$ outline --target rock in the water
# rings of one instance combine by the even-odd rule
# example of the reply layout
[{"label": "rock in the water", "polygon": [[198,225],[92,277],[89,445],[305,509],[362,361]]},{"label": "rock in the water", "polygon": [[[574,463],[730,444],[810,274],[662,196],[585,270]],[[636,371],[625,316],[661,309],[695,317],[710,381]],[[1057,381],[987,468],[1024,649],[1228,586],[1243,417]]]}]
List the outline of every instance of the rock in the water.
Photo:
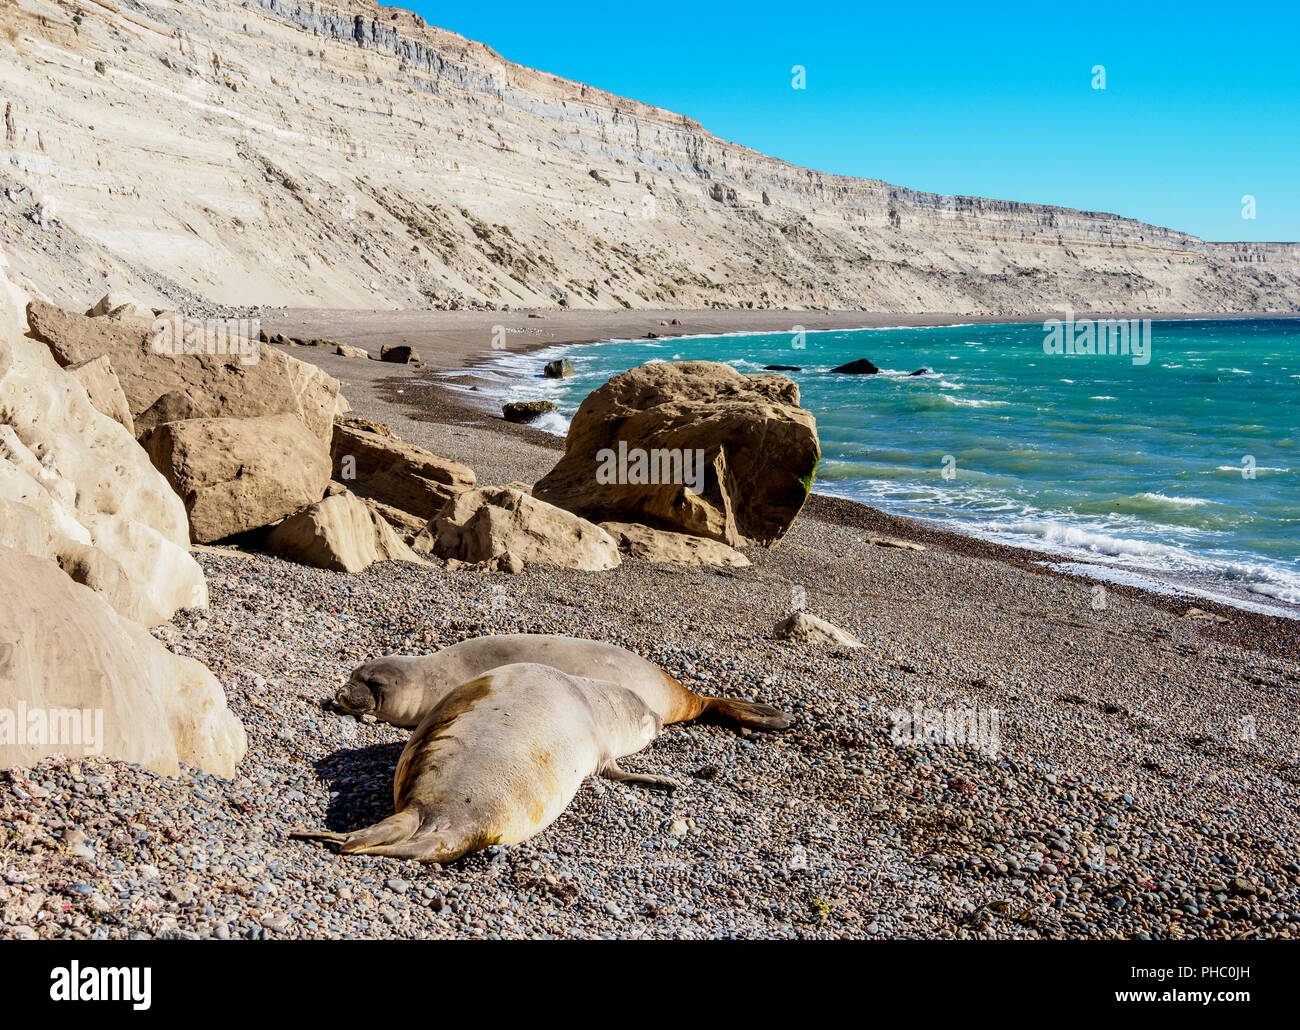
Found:
[{"label": "rock in the water", "polygon": [[[510,553],[524,561],[594,571],[610,569],[622,563],[617,545],[607,532],[574,514],[507,487],[482,487],[459,494],[427,529],[429,546],[438,556],[476,565]],[[417,539],[416,550],[422,547]]]},{"label": "rock in the water", "polygon": [[935,374],[933,369],[927,366],[926,366],[909,373],[909,377],[915,377]]},{"label": "rock in the water", "polygon": [[308,565],[339,572],[354,573],[364,570],[376,562],[393,559],[428,564],[402,541],[383,517],[355,495],[343,488],[316,503],[290,516],[272,528],[264,542],[269,551]]},{"label": "rock in the water", "polygon": [[135,435],[134,421],[124,392],[107,355],[92,360],[68,366],[66,371],[81,383],[94,407],[124,427],[131,435]]},{"label": "rock in the water", "polygon": [[766,371],[802,371],[802,368],[798,366],[793,366],[776,364],[763,366]]},{"label": "rock in the water", "polygon": [[123,426],[94,408],[84,387],[58,367],[45,346],[26,336],[22,300],[3,276],[3,259],[0,255],[0,544],[59,565],[99,592],[117,613],[148,626],[162,623],[182,607],[206,607],[207,591],[202,571],[188,552],[188,528],[182,503]]},{"label": "rock in the water", "polygon": [[805,612],[797,612],[775,625],[774,632],[775,638],[800,643],[855,648],[863,646],[856,638],[823,619]]},{"label": "rock in the water", "polygon": [[334,478],[362,495],[371,497],[425,522],[435,518],[453,497],[475,486],[474,472],[466,466],[400,440],[385,427],[380,431],[367,428],[360,421],[348,420],[336,424],[331,449]]},{"label": "rock in the water", "polygon": [[622,552],[652,562],[692,565],[724,566],[738,568],[748,567],[752,564],[744,554],[717,540],[657,529],[640,524],[605,522],[599,525],[614,538]]},{"label": "rock in the water", "polygon": [[568,359],[556,359],[545,364],[543,371],[546,378],[562,378],[574,375],[576,371],[572,362]]},{"label": "rock in the water", "polygon": [[75,365],[107,354],[124,391],[139,433],[161,423],[158,418],[141,418],[165,394],[173,393],[188,398],[187,403],[206,417],[243,418],[283,413],[294,414],[317,436],[328,445],[336,412],[348,408],[339,393],[339,383],[315,367],[253,340],[212,332],[199,332],[203,324],[167,319],[157,320],[158,331],[75,314],[35,300],[27,308],[33,337],[46,344],[60,366]]},{"label": "rock in the water", "polygon": [[807,499],[820,453],[814,417],[799,405],[799,387],[779,374],[744,375],[725,364],[696,361],[650,363],[617,376],[584,400],[569,428],[564,458],[534,487],[534,496],[595,520],[644,523],[721,541],[733,547],[748,544],[772,545],[784,535]]},{"label": "rock in the water", "polygon": [[[29,716],[23,733],[0,735],[0,767],[31,766],[48,754],[62,754],[75,759],[92,753],[139,764],[165,775],[177,775],[180,762],[223,777],[231,777],[247,746],[243,726],[227,708],[222,686],[199,662],[171,653],[144,628],[118,615],[100,595],[70,579],[51,562],[0,546],[0,627],[7,638],[5,660],[0,663],[0,695],[6,706],[24,705]],[[31,719],[42,721],[42,735],[32,734]]]},{"label": "rock in the water", "polygon": [[222,418],[167,422],[147,432],[140,443],[183,501],[189,518],[191,540],[208,543],[271,524],[321,499],[331,476],[327,450],[295,415],[281,414],[244,419]]},{"label": "rock in the water", "polygon": [[381,347],[380,359],[385,362],[396,363],[420,363],[420,357],[414,347],[404,344],[386,345]]},{"label": "rock in the water", "polygon": [[864,358],[841,365],[830,370],[832,373],[851,374],[876,374],[880,372],[879,368],[870,361]]},{"label": "rock in the water", "polygon": [[506,403],[503,408],[503,415],[506,421],[519,424],[526,424],[534,421],[543,414],[558,409],[554,402],[543,400]]}]

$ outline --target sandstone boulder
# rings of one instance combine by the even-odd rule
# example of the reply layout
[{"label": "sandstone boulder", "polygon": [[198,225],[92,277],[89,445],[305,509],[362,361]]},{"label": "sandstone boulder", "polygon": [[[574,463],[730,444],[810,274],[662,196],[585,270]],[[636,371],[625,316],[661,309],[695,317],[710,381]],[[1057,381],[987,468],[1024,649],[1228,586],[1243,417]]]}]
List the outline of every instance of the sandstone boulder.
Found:
[{"label": "sandstone boulder", "polygon": [[744,375],[727,365],[699,361],[647,364],[615,377],[584,400],[569,428],[564,457],[534,488],[534,496],[592,519],[636,522],[718,540],[731,546],[774,543],[784,535],[807,499],[820,453],[814,417],[800,406],[798,386],[779,374]]},{"label": "sandstone boulder", "polygon": [[155,317],[153,310],[129,294],[121,291],[111,291],[98,300],[88,313],[89,317],[107,317],[119,321],[144,326],[150,325]]},{"label": "sandstone boulder", "polygon": [[206,607],[208,594],[201,569],[188,553],[189,535],[183,504],[124,427],[96,409],[78,379],[58,368],[46,347],[24,335],[25,321],[16,293],[4,277],[0,259],[0,544],[58,565],[103,594],[105,601],[119,614],[148,626],[167,621],[181,607]]},{"label": "sandstone boulder", "polygon": [[134,421],[124,392],[107,355],[92,360],[68,366],[66,371],[80,382],[93,406],[99,411],[120,424],[134,437],[135,433]]},{"label": "sandstone boulder", "polygon": [[793,614],[776,625],[773,632],[776,638],[797,643],[852,648],[857,648],[863,646],[856,638],[823,619],[801,611]]},{"label": "sandstone boulder", "polygon": [[648,561],[673,564],[721,566],[737,568],[749,567],[751,563],[744,554],[716,540],[656,529],[640,524],[605,522],[599,526],[612,536],[622,552]]},{"label": "sandstone boulder", "polygon": [[185,504],[192,541],[208,543],[271,524],[323,498],[331,474],[328,452],[296,415],[282,414],[242,419],[232,418],[198,419],[165,423],[149,431],[139,442]]},{"label": "sandstone boulder", "polygon": [[107,354],[126,395],[132,415],[142,432],[160,423],[158,418],[141,418],[164,394],[184,395],[194,410],[206,413],[204,417],[244,418],[283,413],[293,413],[328,446],[335,414],[346,409],[337,381],[317,368],[253,340],[228,335],[195,333],[196,324],[161,318],[152,329],[74,314],[35,300],[27,308],[32,336],[46,344],[60,366],[75,365]]},{"label": "sandstone boulder", "polygon": [[33,765],[48,754],[62,754],[74,759],[93,754],[138,763],[164,775],[177,775],[180,762],[223,777],[231,777],[247,746],[243,727],[227,707],[221,684],[198,661],[172,654],[144,628],[118,615],[99,594],[74,582],[53,563],[0,546],[0,767]]},{"label": "sandstone boulder", "polygon": [[272,528],[264,542],[269,551],[305,564],[338,572],[355,573],[363,571],[378,561],[401,560],[428,565],[404,543],[385,519],[355,495],[342,488],[320,501],[290,516]]},{"label": "sandstone boulder", "polygon": [[369,354],[364,348],[343,344],[337,344],[334,351],[337,355],[353,359],[369,359]]},{"label": "sandstone boulder", "polygon": [[383,432],[365,428],[363,423],[349,421],[336,423],[331,448],[334,476],[351,489],[427,522],[437,516],[454,496],[473,487],[475,482],[474,472],[466,466],[400,440],[385,427]]},{"label": "sandstone boulder", "polygon": [[381,346],[380,360],[392,363],[420,363],[420,358],[415,348],[409,345],[400,344],[398,345],[385,345]]},{"label": "sandstone boulder", "polygon": [[431,549],[440,557],[476,565],[512,553],[516,560],[594,571],[616,568],[621,562],[617,544],[608,533],[580,517],[508,487],[482,487],[459,494],[428,528]]}]

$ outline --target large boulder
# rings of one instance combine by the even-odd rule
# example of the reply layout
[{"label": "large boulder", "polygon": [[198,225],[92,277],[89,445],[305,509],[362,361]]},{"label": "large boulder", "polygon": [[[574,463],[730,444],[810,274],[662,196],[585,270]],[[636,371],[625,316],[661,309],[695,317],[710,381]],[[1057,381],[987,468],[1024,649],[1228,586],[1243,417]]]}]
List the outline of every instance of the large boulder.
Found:
[{"label": "large boulder", "polygon": [[165,477],[185,504],[191,540],[205,544],[273,523],[323,498],[330,476],[330,461],[326,449],[296,415],[280,414],[249,418],[212,418],[163,423],[146,433],[140,441],[153,464]]},{"label": "large boulder", "polygon": [[437,516],[453,497],[475,486],[475,477],[471,468],[400,440],[385,427],[350,420],[336,423],[331,448],[334,477],[355,491],[427,522]]},{"label": "large boulder", "polygon": [[640,524],[605,522],[599,526],[611,535],[622,552],[651,562],[690,565],[720,566],[738,568],[750,567],[751,563],[744,554],[717,540],[656,529]]},{"label": "large boulder", "polygon": [[346,573],[362,572],[377,561],[402,560],[422,564],[429,564],[408,547],[379,512],[345,489],[339,488],[324,499],[290,516],[272,528],[265,540],[265,546],[271,552],[311,566]]},{"label": "large boulder", "polygon": [[538,500],[524,492],[510,487],[483,487],[458,494],[428,528],[431,550],[442,558],[476,564],[495,560],[510,552],[515,559],[591,571],[608,570],[622,563],[616,542],[607,532],[574,514]]},{"label": "large boulder", "polygon": [[29,766],[54,753],[74,759],[93,754],[140,764],[164,775],[177,775],[180,762],[223,777],[231,777],[246,748],[245,729],[227,707],[221,684],[199,662],[171,653],[144,628],[117,614],[101,595],[72,581],[52,562],[0,546],[0,767]]},{"label": "large boulder", "polygon": [[[172,316],[160,319],[150,328],[106,318],[85,317],[36,300],[26,308],[32,336],[46,344],[60,366],[76,365],[107,354],[126,395],[138,431],[144,433],[162,420],[141,418],[165,393],[187,398],[192,410],[204,412],[206,417],[243,418],[285,413],[294,414],[328,446],[336,414],[347,407],[339,392],[339,382],[309,363],[301,362],[255,340],[237,336],[206,338],[193,332],[197,326]],[[208,352],[220,347],[225,353]]]},{"label": "large boulder", "polygon": [[0,544],[50,562],[100,592],[114,611],[149,627],[167,621],[179,608],[207,606],[207,592],[202,571],[188,552],[188,527],[183,504],[124,427],[96,409],[81,382],[58,367],[46,347],[26,337],[20,298],[5,278],[0,265]]},{"label": "large boulder", "polygon": [[638,522],[717,540],[732,546],[776,543],[786,532],[806,500],[820,455],[814,416],[799,406],[799,387],[778,374],[744,375],[724,364],[694,361],[649,363],[615,377],[585,399],[570,424],[564,457],[535,487],[533,496],[598,521]]},{"label": "large boulder", "polygon": [[93,406],[99,411],[120,424],[134,437],[135,427],[128,401],[107,355],[102,355],[95,359],[68,366],[66,371],[80,382]]}]

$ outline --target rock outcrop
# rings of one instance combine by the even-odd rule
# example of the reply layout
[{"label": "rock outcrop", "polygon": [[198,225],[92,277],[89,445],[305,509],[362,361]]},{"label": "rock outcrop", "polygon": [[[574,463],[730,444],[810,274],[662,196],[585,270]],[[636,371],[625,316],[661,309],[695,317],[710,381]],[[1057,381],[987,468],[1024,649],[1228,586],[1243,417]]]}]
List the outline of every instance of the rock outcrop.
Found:
[{"label": "rock outcrop", "polygon": [[379,561],[402,560],[422,564],[428,563],[407,546],[383,517],[358,497],[345,489],[339,488],[324,499],[290,516],[270,529],[263,544],[271,552],[307,565],[344,573],[358,573]]},{"label": "rock outcrop", "polygon": [[710,362],[657,362],[618,375],[585,399],[570,424],[563,458],[534,488],[534,496],[597,521],[639,522],[733,545],[776,543],[799,513],[810,489],[820,453],[814,417],[799,405],[799,388],[785,376],[770,374],[747,376],[726,365]]},{"label": "rock outcrop", "polygon": [[11,309],[0,326],[0,544],[62,566],[69,574],[101,592],[114,611],[145,626],[167,621],[178,608],[207,606],[207,593],[202,572],[188,552],[189,539],[184,506],[124,427],[95,408],[78,378],[59,369],[45,346],[22,335],[22,317]]},{"label": "rock outcrop", "polygon": [[513,559],[598,572],[615,567],[622,563],[616,542],[607,532],[579,517],[510,487],[482,487],[459,494],[428,528],[428,547],[440,557],[476,565],[511,554]]},{"label": "rock outcrop", "polygon": [[[27,307],[32,336],[46,344],[60,366],[73,366],[107,355],[124,392],[138,431],[143,432],[178,414],[188,413],[188,417],[245,418],[284,413],[296,415],[322,442],[329,443],[335,415],[347,407],[339,395],[339,383],[316,367],[244,337],[215,334],[209,339],[191,336],[191,346],[209,348],[189,353],[183,343],[186,323],[179,329],[167,319],[157,331],[76,314],[36,300]],[[162,412],[149,410],[160,404],[167,408]]]},{"label": "rock outcrop", "polygon": [[268,525],[322,499],[331,476],[328,452],[296,415],[281,414],[249,418],[198,419],[164,423],[149,431],[140,441],[146,453],[183,501],[189,521],[190,538],[196,543],[209,543]]},{"label": "rock outcrop", "polygon": [[0,767],[32,765],[47,755],[62,754],[75,759],[91,753],[137,763],[165,775],[177,775],[180,762],[226,778],[232,775],[247,746],[243,726],[227,708],[221,684],[200,663],[171,653],[140,625],[117,614],[102,596],[72,580],[51,562],[0,545],[0,759]]},{"label": "rock outcrop", "polygon": [[474,472],[466,466],[400,440],[387,429],[370,428],[361,422],[349,420],[335,425],[331,448],[334,477],[355,491],[425,522],[437,516],[451,499],[475,485]]},{"label": "rock outcrop", "polygon": [[690,565],[703,565],[739,568],[749,567],[751,563],[744,554],[716,540],[656,529],[641,524],[604,522],[599,525],[615,540],[622,552],[651,562]]}]

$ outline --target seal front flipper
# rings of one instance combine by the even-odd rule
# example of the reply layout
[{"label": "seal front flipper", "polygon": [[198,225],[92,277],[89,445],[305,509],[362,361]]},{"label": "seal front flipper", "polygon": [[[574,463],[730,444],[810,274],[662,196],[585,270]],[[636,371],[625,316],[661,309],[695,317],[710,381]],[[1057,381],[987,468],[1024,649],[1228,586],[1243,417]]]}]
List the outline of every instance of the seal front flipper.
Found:
[{"label": "seal front flipper", "polygon": [[794,716],[771,706],[757,702],[747,700],[717,697],[702,697],[705,704],[704,710],[748,728],[771,731],[788,729],[796,721]]},{"label": "seal front flipper", "polygon": [[662,787],[668,790],[675,790],[680,788],[680,783],[670,778],[651,774],[630,772],[620,768],[615,760],[611,759],[604,764],[599,770],[598,775],[611,780],[621,782],[640,783],[652,786]]}]

